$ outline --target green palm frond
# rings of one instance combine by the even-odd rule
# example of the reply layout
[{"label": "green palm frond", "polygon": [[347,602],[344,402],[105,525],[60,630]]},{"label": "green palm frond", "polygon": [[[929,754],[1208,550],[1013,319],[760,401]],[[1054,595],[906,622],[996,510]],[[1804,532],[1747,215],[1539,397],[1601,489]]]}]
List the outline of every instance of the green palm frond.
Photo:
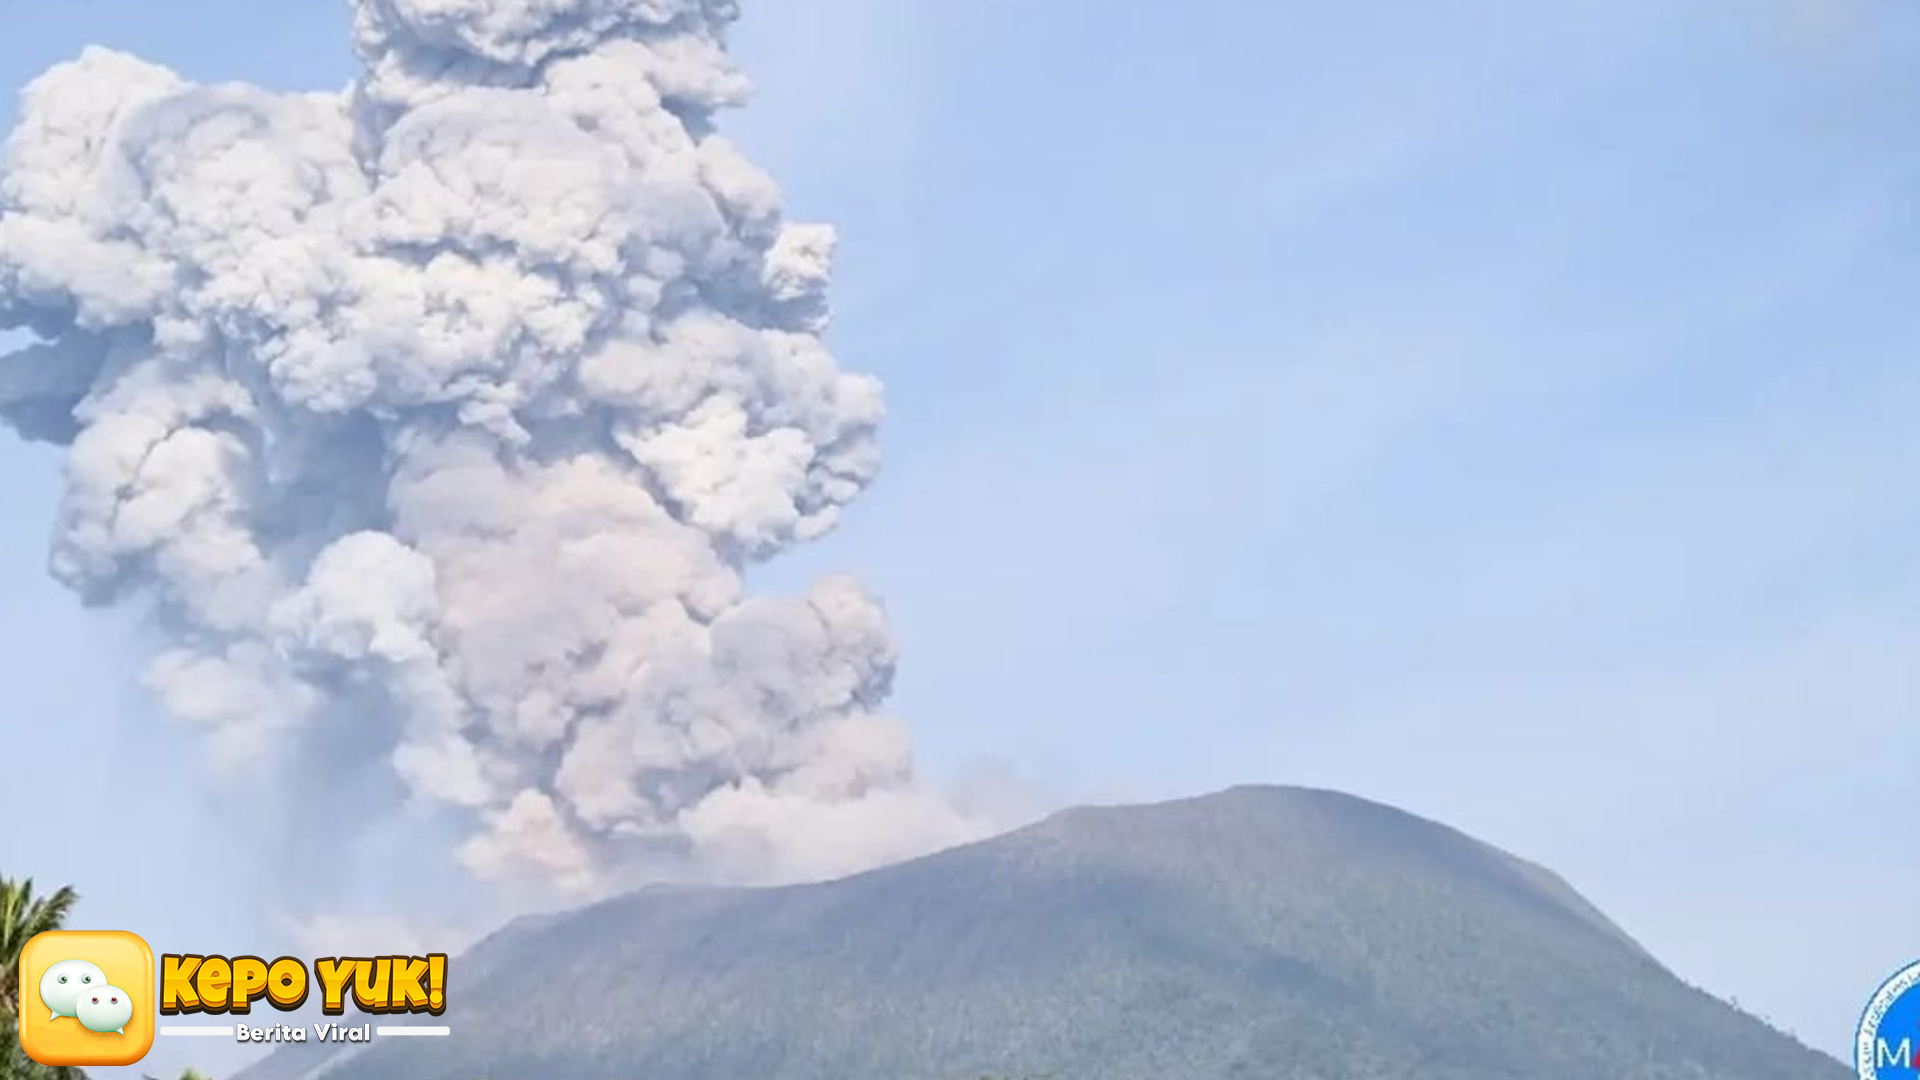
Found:
[{"label": "green palm frond", "polygon": [[0,1080],[85,1080],[85,1072],[72,1066],[45,1067],[26,1058],[16,1035],[17,1011],[20,1000],[20,955],[26,943],[37,934],[61,928],[79,898],[71,887],[63,887],[44,897],[35,896],[32,879],[17,880],[0,878]]},{"label": "green palm frond", "polygon": [[21,952],[27,941],[38,934],[60,928],[78,900],[78,894],[70,887],[63,887],[46,897],[35,897],[32,879],[15,880],[0,878],[0,1012],[10,1016],[17,1014],[19,999],[19,963]]}]

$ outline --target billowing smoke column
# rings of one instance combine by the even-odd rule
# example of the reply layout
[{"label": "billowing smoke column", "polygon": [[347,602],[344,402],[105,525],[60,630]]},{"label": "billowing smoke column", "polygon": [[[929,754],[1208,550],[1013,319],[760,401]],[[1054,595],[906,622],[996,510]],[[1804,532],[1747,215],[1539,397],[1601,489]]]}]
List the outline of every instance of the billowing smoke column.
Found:
[{"label": "billowing smoke column", "polygon": [[461,861],[480,874],[599,888],[630,866],[672,858],[733,876],[787,877],[830,872],[962,838],[971,825],[916,784],[903,731],[879,713],[895,659],[881,610],[854,581],[826,579],[796,600],[744,595],[743,568],[826,530],[875,474],[882,393],[874,379],[842,372],[822,345],[832,230],[783,222],[776,187],[714,130],[713,117],[748,89],[722,49],[733,0],[354,0],[355,43],[365,74],[344,94],[279,95],[243,85],[199,86],[133,57],[96,48],[32,83],[0,166],[0,324],[30,327],[39,341],[0,358],[0,416],[26,437],[70,445],[52,570],[89,601],[150,600],[170,638],[149,677],[171,712],[203,730],[223,762],[253,762],[312,731],[381,719],[379,752],[416,799],[468,814]]}]

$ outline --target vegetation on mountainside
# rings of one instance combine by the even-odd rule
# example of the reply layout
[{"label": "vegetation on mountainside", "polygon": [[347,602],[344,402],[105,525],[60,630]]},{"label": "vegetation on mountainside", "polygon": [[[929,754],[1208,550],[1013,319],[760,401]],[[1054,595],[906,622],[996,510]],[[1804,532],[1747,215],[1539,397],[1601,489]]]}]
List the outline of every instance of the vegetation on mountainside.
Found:
[{"label": "vegetation on mountainside", "polygon": [[[923,1080],[1044,1073],[1066,1080],[1261,1080],[1290,1075],[1332,1080],[1524,1080],[1544,1076],[1605,1076],[1612,1080],[1844,1080],[1846,1067],[1683,983],[1557,876],[1439,824],[1337,793],[1259,787],[1152,806],[1079,809],[998,838],[837,881],[773,889],[653,887],[574,912],[516,922],[462,956],[446,1020],[459,1039],[383,1041],[342,1060],[334,1080],[461,1080],[481,1074],[575,1080],[654,1075],[683,1080]],[[275,1080],[306,1070],[329,1047],[286,1047],[241,1079]]]}]

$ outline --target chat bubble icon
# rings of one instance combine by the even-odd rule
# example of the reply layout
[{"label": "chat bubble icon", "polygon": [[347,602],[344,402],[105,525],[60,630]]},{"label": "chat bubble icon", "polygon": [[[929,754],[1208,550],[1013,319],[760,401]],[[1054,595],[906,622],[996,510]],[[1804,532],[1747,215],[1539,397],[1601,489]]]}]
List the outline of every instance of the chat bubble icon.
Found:
[{"label": "chat bubble icon", "polygon": [[83,992],[90,994],[94,990],[107,985],[108,980],[100,967],[86,960],[68,959],[56,963],[48,968],[42,977],[39,989],[41,999],[50,1012],[50,1020],[65,1016],[76,1018],[77,1003]]},{"label": "chat bubble icon", "polygon": [[109,985],[94,987],[80,994],[76,1002],[76,1019],[85,1027],[94,1032],[124,1034],[124,1027],[133,1017],[133,1005],[131,997],[124,989]]}]

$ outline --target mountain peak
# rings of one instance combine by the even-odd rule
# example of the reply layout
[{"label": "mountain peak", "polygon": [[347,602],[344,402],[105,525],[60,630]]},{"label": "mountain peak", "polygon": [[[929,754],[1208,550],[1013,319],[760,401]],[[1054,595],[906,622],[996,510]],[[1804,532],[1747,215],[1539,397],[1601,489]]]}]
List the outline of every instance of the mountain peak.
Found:
[{"label": "mountain peak", "polygon": [[[1337,1080],[1515,1080],[1544,1076],[1639,1080],[1843,1080],[1840,1066],[1677,980],[1554,874],[1452,829],[1350,794],[1296,787],[1248,786],[1165,803],[1075,808],[1003,836],[833,882],[771,889],[647,890],[498,935],[452,965],[459,984],[446,1018],[457,1038],[377,1044],[351,1062],[354,1080],[470,1080],[477,1076],[592,1080],[611,1075],[658,1075],[693,1080],[941,1080],[990,1074],[1050,1074],[1064,1080],[1198,1080],[1295,1075]],[[566,985],[595,987],[586,998],[551,992]],[[276,1066],[257,1075],[279,1079],[298,1070]]]}]

